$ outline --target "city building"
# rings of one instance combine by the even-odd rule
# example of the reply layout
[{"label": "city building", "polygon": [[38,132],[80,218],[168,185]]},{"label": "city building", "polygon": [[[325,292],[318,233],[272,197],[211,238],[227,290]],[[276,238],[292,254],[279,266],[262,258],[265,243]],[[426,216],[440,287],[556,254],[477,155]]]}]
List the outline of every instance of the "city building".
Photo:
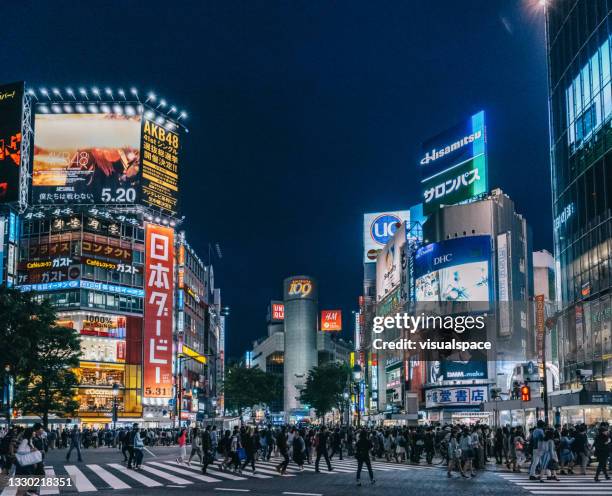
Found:
[{"label": "city building", "polygon": [[[551,146],[554,252],[556,267],[557,330],[559,338],[559,361],[562,389],[578,388],[587,379],[601,381],[600,391],[609,391],[612,387],[612,351],[610,297],[612,258],[612,141],[611,42],[610,11],[606,3],[586,0],[548,2],[546,20],[549,75],[550,140]],[[596,404],[592,417],[586,412],[587,423],[600,414]]]},{"label": "city building", "polygon": [[0,189],[0,282],[35,294],[37,299],[48,299],[58,311],[58,324],[75,330],[81,337],[82,356],[76,371],[80,384],[75,394],[80,406],[75,421],[90,425],[140,421],[149,426],[165,426],[194,421],[223,410],[223,397],[216,385],[223,377],[225,320],[220,289],[214,287],[213,265],[205,265],[187,242],[185,232],[178,232],[179,152],[185,129],[180,120],[154,105],[155,97],[141,101],[136,90],[115,100],[110,89],[103,95],[95,88],[90,89],[97,98],[89,99],[84,88],[67,103],[59,90],[40,100],[35,91],[20,83],[3,86],[3,117],[14,139],[3,142],[0,157],[4,167],[9,159],[15,162],[15,171],[5,166]]}]

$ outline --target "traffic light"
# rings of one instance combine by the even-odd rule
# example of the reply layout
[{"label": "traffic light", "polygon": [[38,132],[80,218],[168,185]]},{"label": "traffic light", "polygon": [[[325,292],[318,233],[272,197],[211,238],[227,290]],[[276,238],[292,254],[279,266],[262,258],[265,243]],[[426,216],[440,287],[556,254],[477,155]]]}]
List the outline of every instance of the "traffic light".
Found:
[{"label": "traffic light", "polygon": [[520,391],[521,395],[521,400],[524,401],[530,401],[531,399],[531,395],[530,386],[526,384],[525,384],[521,387]]}]

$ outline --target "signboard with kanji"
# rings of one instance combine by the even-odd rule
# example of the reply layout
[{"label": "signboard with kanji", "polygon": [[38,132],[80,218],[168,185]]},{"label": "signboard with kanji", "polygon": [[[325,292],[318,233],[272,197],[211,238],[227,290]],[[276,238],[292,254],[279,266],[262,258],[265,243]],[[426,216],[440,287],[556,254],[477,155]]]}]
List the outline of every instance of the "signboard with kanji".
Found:
[{"label": "signboard with kanji", "polygon": [[173,278],[174,250],[174,232],[172,228],[146,223],[145,281],[144,334],[143,396],[151,398],[172,398],[172,346],[173,302],[174,282]]},{"label": "signboard with kanji", "polygon": [[479,405],[488,400],[488,385],[480,386],[452,387],[445,387],[426,390],[426,408],[445,406]]}]

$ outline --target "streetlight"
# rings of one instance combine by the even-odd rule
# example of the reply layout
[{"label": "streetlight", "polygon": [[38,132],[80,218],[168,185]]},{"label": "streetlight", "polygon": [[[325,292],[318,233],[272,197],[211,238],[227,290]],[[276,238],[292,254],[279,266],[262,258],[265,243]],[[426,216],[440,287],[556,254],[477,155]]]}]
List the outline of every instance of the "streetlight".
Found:
[{"label": "streetlight", "polygon": [[213,427],[215,424],[216,408],[217,404],[217,400],[216,398],[212,398],[211,400],[212,412],[212,416],[213,422],[212,420]]},{"label": "streetlight", "polygon": [[113,425],[113,430],[116,430],[116,426],[118,414],[118,402],[117,402],[119,390],[119,385],[116,381],[112,386],[113,404],[113,411],[112,415]]},{"label": "streetlight", "polygon": [[353,377],[354,381],[356,402],[357,418],[357,427],[360,427],[360,384],[362,372],[362,369],[360,365],[356,363],[353,368]]},{"label": "streetlight", "polygon": [[10,428],[11,418],[11,408],[13,392],[12,390],[13,386],[13,378],[11,375],[11,368],[9,364],[6,364],[4,369],[5,373],[4,374],[3,397],[3,401],[6,407],[7,428]]},{"label": "streetlight", "polygon": [[347,412],[350,415],[349,399],[350,397],[349,393],[346,390],[343,394],[343,399],[344,399],[342,411],[342,423],[344,423],[345,419],[345,408]]}]

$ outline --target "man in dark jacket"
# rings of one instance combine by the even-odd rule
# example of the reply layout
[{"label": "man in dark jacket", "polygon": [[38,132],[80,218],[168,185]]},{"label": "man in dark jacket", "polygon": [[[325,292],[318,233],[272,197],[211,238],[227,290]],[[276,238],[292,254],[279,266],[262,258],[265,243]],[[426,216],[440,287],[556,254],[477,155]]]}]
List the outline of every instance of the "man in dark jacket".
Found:
[{"label": "man in dark jacket", "polygon": [[214,461],[214,457],[212,443],[212,438],[210,433],[211,427],[207,426],[204,430],[201,431],[201,437],[202,463],[202,473],[206,475],[207,466]]},{"label": "man in dark jacket", "polygon": [[369,453],[373,446],[371,441],[369,440],[366,432],[363,430],[359,432],[357,441],[355,447],[356,458],[358,463],[357,468],[357,473],[356,478],[358,486],[361,486],[360,477],[363,465],[365,463],[367,467],[371,483],[374,484],[375,482],[370,460]]},{"label": "man in dark jacket", "polygon": [[329,458],[331,460],[336,453],[339,453],[339,459],[343,461],[342,446],[342,438],[341,433],[339,428],[336,428],[331,438],[332,452]]},{"label": "man in dark jacket", "polygon": [[79,463],[83,461],[82,458],[80,446],[81,444],[81,433],[79,430],[77,425],[74,425],[70,433],[70,447],[67,453],[66,457],[66,461],[70,461],[70,456],[73,449],[76,449],[77,454]]},{"label": "man in dark jacket", "polygon": [[327,464],[328,470],[333,471],[330,461],[327,447],[329,435],[325,426],[322,426],[320,430],[315,439],[316,441],[316,452],[317,454],[315,464],[315,472],[320,472],[319,467],[319,463],[322,456],[323,456]]},{"label": "man in dark jacket", "polygon": [[279,473],[284,474],[289,463],[288,447],[286,433],[284,425],[279,432],[276,437],[276,444],[280,454],[283,458],[283,462],[277,465],[276,469]]}]

